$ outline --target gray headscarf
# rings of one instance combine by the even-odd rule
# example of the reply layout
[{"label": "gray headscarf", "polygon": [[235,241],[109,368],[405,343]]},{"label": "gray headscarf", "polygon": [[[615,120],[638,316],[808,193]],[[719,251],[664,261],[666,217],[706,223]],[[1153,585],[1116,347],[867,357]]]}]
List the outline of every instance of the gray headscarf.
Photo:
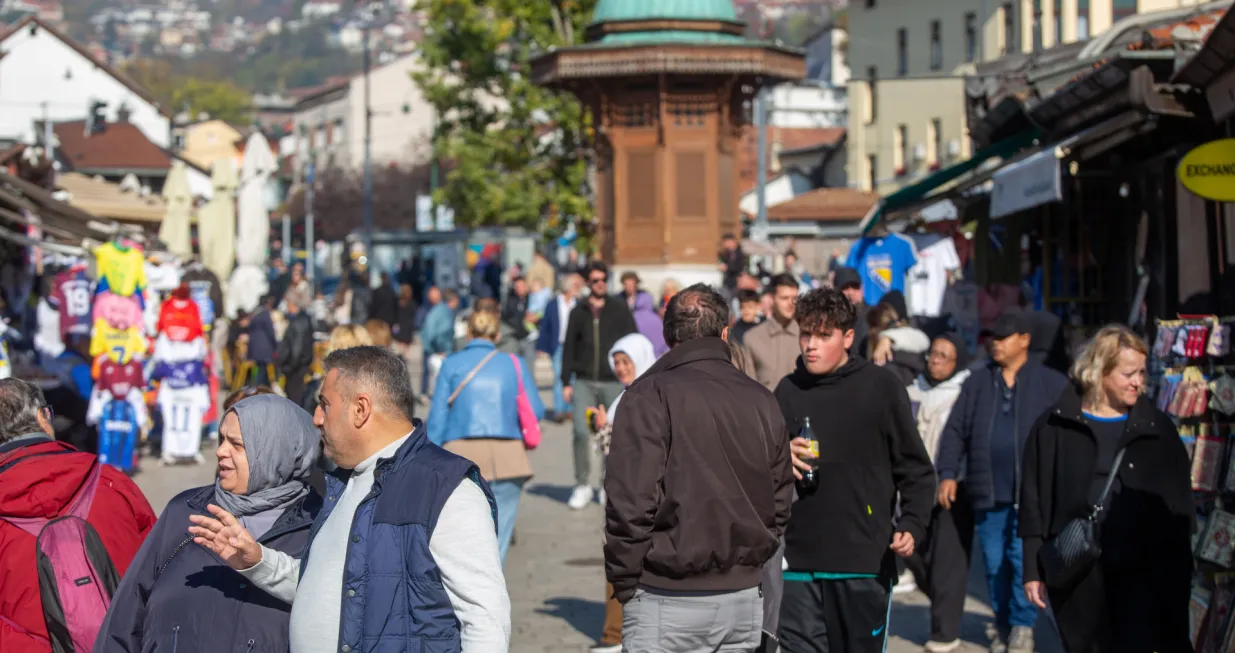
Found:
[{"label": "gray headscarf", "polygon": [[268,394],[249,397],[235,404],[228,412],[234,412],[238,417],[249,469],[247,494],[239,495],[222,489],[216,479],[214,502],[237,517],[244,517],[287,506],[309,492],[308,479],[318,456],[320,435],[309,414],[292,401],[278,395]]}]

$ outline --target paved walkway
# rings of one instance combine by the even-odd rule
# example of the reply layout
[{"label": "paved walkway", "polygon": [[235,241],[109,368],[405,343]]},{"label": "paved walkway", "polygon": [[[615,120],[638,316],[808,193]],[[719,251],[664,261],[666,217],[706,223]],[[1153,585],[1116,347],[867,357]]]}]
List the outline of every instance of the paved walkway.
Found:
[{"label": "paved walkway", "polygon": [[[517,540],[510,552],[506,563],[507,582],[512,602],[512,653],[582,653],[599,635],[603,618],[602,507],[596,503],[577,513],[565,506],[573,481],[570,426],[545,423],[542,447],[530,454],[536,475],[529,484],[520,508],[516,530]],[[919,651],[929,635],[928,601],[919,592],[895,597],[888,650],[892,653]],[[212,481],[213,466],[162,468],[150,459],[136,479],[157,511],[161,511],[169,499],[183,489]],[[971,642],[981,642],[990,611],[980,599],[984,594],[980,577],[974,575],[962,634],[967,643],[960,651],[976,653],[987,649]],[[1046,618],[1041,621],[1038,651],[1052,653],[1062,650]],[[551,376],[543,364],[538,366],[538,378],[545,387]]]}]

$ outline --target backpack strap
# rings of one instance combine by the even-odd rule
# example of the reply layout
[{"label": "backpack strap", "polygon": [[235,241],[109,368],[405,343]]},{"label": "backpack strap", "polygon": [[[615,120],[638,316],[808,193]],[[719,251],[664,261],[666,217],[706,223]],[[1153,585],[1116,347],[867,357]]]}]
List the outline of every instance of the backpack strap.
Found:
[{"label": "backpack strap", "polygon": [[71,500],[64,515],[76,517],[83,520],[87,518],[100,481],[103,463],[96,457],[85,481]]}]

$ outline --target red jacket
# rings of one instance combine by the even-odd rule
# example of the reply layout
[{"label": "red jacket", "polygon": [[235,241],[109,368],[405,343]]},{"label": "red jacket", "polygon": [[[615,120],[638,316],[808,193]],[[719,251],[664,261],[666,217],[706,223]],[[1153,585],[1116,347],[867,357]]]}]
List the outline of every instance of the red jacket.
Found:
[{"label": "red jacket", "polygon": [[[23,446],[15,442],[0,448],[0,466],[8,466],[0,475],[0,514],[16,517],[58,517],[85,480],[96,457],[82,452],[42,455],[72,449],[65,444],[41,439]],[[41,604],[35,549],[35,538],[9,523],[0,521],[0,608],[0,650],[4,653],[49,653],[49,647],[12,627],[11,622],[30,632],[46,638],[47,634]],[[104,466],[87,520],[98,533],[118,572],[122,577],[157,518],[136,484],[114,467]]]}]

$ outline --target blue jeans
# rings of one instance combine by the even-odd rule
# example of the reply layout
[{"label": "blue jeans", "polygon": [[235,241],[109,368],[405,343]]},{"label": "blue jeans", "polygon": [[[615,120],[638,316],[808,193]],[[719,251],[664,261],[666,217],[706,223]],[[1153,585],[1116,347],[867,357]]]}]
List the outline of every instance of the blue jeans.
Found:
[{"label": "blue jeans", "polygon": [[1017,535],[1017,514],[1012,504],[997,504],[994,509],[976,512],[975,527],[985,562],[985,569],[991,605],[996,617],[996,625],[1003,629],[1020,626],[1033,628],[1037,618],[1037,608],[1026,598],[1023,586],[1023,554],[1022,541]]},{"label": "blue jeans", "polygon": [[495,499],[497,510],[497,533],[500,557],[503,564],[508,550],[514,528],[523,485],[529,479],[521,478],[499,480],[490,483],[490,487]]},{"label": "blue jeans", "polygon": [[562,358],[563,347],[560,344],[552,355],[552,360],[554,376],[553,392],[554,402],[554,416],[559,417],[569,412],[569,407],[564,398],[563,393],[563,385],[561,380]]}]

